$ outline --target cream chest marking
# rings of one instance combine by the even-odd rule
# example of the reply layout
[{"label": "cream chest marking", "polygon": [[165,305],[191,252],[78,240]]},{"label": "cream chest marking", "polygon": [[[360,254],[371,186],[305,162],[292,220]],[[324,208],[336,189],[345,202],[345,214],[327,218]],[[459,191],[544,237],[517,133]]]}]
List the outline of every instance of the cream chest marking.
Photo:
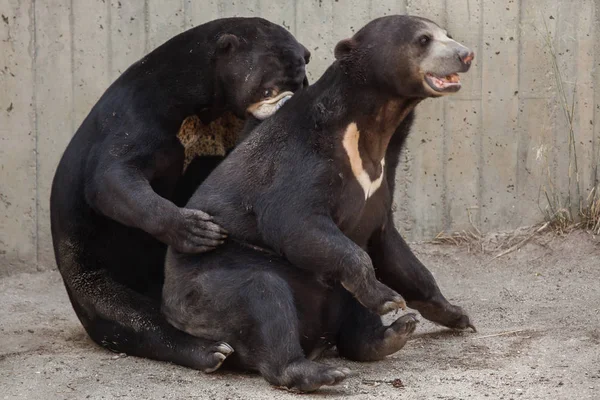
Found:
[{"label": "cream chest marking", "polygon": [[364,169],[358,146],[359,143],[360,133],[355,122],[351,122],[347,127],[343,139],[343,146],[348,156],[353,174],[365,193],[365,200],[372,196],[379,188],[383,180],[384,173],[385,159],[381,159],[381,165],[382,167],[380,176],[372,181],[369,175]]}]

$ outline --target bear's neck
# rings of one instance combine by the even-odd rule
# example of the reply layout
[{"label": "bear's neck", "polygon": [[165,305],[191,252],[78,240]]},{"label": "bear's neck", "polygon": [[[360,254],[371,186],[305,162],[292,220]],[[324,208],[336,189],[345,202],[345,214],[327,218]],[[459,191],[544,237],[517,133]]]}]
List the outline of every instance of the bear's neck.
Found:
[{"label": "bear's neck", "polygon": [[375,108],[371,114],[363,115],[359,114],[358,110],[349,113],[354,116],[354,121],[360,134],[360,139],[358,143],[359,150],[364,163],[378,165],[384,158],[391,138],[400,124],[421,100],[419,99],[400,98],[383,100],[380,104],[374,104]]},{"label": "bear's neck", "polygon": [[342,132],[341,145],[352,170],[355,175],[364,171],[371,180],[381,179],[385,165],[385,156],[391,139],[400,124],[410,113],[421,100],[414,98],[402,98],[386,99],[379,96],[366,96],[362,107],[358,106],[361,102],[355,103],[354,107],[349,107],[345,121],[341,121],[344,128]]},{"label": "bear's neck", "polygon": [[349,164],[354,174],[367,174],[372,181],[380,178],[383,172],[385,156],[391,139],[402,122],[424,98],[392,96],[390,92],[372,87],[346,71],[336,61],[307,92],[315,94],[314,102],[317,106],[312,110],[315,120],[315,125],[339,132],[335,137],[334,150],[335,157],[345,164]]}]

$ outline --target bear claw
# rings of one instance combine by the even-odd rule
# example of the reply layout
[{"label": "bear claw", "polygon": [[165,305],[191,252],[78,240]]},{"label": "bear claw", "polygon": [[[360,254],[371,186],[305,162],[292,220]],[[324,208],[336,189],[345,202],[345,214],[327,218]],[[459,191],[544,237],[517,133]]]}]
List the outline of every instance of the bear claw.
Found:
[{"label": "bear claw", "polygon": [[211,373],[219,369],[227,357],[233,353],[234,349],[228,344],[223,341],[215,346],[210,352],[213,358],[215,363],[214,365],[204,369],[204,373]]},{"label": "bear claw", "polygon": [[392,311],[394,311],[400,309],[405,310],[406,308],[406,304],[404,300],[400,297],[395,297],[392,301],[388,301],[386,302],[380,307],[379,312],[380,315],[384,315]]}]

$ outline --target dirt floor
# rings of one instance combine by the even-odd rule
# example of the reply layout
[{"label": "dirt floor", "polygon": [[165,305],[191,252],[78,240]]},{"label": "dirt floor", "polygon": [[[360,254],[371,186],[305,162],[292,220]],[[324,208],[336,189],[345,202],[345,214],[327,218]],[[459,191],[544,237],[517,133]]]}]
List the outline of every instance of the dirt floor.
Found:
[{"label": "dirt floor", "polygon": [[414,245],[417,254],[429,266],[449,299],[467,308],[479,330],[479,333],[455,333],[421,320],[414,337],[403,350],[382,362],[361,364],[333,357],[326,358],[323,362],[350,367],[356,374],[338,386],[326,389],[315,395],[300,395],[273,388],[257,375],[224,372],[208,375],[173,365],[131,357],[121,357],[98,347],[86,337],[71,308],[58,273],[50,272],[31,275],[19,275],[0,280],[0,399],[106,399],[125,398],[148,399],[262,399],[315,398],[486,399],[600,399],[600,239],[583,232],[577,232],[561,238],[547,235],[533,241],[522,249],[493,261],[490,254],[469,253],[463,248],[426,244]]}]

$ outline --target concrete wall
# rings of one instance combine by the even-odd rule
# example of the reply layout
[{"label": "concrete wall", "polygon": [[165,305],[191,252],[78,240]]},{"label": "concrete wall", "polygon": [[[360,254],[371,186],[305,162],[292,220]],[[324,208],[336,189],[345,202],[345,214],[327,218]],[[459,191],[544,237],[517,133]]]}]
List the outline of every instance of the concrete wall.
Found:
[{"label": "concrete wall", "polygon": [[470,221],[483,231],[507,229],[541,220],[538,197],[542,185],[564,194],[568,192],[569,169],[574,180],[573,164],[569,162],[569,129],[557,91],[553,59],[543,39],[549,31],[569,104],[573,99],[573,123],[581,187],[585,193],[594,185],[600,147],[600,67],[599,25],[600,0],[408,0],[366,1],[322,0],[284,1],[262,0],[238,1],[148,0],[0,0],[0,45],[0,274],[54,267],[49,228],[48,196],[55,167],[69,139],[102,92],[125,68],[166,39],[188,28],[222,16],[261,16],[286,27],[313,52],[308,71],[313,82],[332,61],[332,49],[337,41],[350,35],[372,18],[393,13],[408,13],[428,17],[446,27],[456,39],[472,47],[478,56],[470,73],[464,77],[464,87],[457,96],[437,101],[429,100],[419,107],[419,118],[400,167],[396,216],[400,227],[410,239],[430,238],[440,232],[469,228]]}]

